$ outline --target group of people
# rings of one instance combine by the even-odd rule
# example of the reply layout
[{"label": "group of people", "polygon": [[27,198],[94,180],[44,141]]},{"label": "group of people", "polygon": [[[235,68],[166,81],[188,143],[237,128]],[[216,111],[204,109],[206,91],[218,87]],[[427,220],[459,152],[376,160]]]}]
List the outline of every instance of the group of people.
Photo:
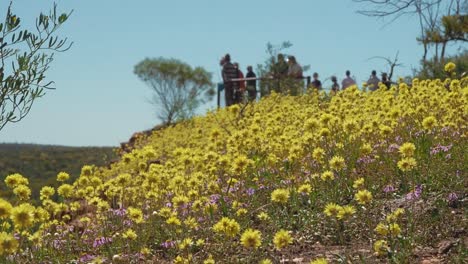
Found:
[{"label": "group of people", "polygon": [[[227,106],[243,102],[245,98],[244,94],[247,92],[247,99],[251,101],[255,100],[257,96],[257,77],[253,70],[252,66],[247,66],[247,73],[245,77],[237,62],[232,63],[230,55],[226,54],[221,60],[220,64],[222,67],[222,76],[224,84],[225,94],[225,101]],[[277,54],[276,62],[273,58],[270,71],[270,76],[265,78],[265,82],[269,84],[268,87],[269,91],[274,91],[278,93],[287,93],[291,95],[298,95],[304,90],[303,73],[303,69],[294,56],[287,56],[287,60],[283,54]],[[351,77],[351,73],[348,69],[345,73],[346,77],[341,81],[341,88],[336,76],[331,76],[332,85],[331,90],[332,94],[351,86],[356,85],[356,81]],[[374,91],[378,89],[381,82],[388,88],[392,85],[387,73],[382,73],[380,80],[377,76],[377,72],[373,70],[367,84],[370,91]],[[313,75],[313,79],[308,87],[321,90],[323,85],[319,79],[319,75],[315,72]],[[288,89],[287,91],[281,90],[285,88]],[[262,77],[262,84],[264,80]]]},{"label": "group of people", "polygon": [[[379,87],[379,83],[383,83],[387,88],[390,88],[391,82],[388,77],[387,73],[383,72],[381,76],[382,80],[377,77],[377,71],[373,70],[369,79],[367,82],[370,91],[376,91]],[[356,84],[355,80],[350,76],[351,74],[348,69],[345,74],[346,76],[342,81],[341,85],[341,89],[343,90],[351,86]],[[320,90],[322,89],[322,84],[317,73],[316,72],[312,75],[314,80],[310,83],[312,87]],[[331,91],[334,93],[338,92],[340,89],[336,75],[331,77],[332,84]]]},{"label": "group of people", "polygon": [[[252,101],[256,99],[257,91],[256,92],[257,80],[256,75],[253,71],[252,65],[247,67],[247,73],[244,78],[244,75],[240,68],[239,64],[236,62],[232,63],[230,55],[226,54],[221,60],[220,64],[222,67],[222,75],[224,83],[225,96],[225,100],[226,106],[228,106],[239,103],[243,101],[246,90],[247,92],[248,99]],[[247,77],[246,81],[242,80]]]}]

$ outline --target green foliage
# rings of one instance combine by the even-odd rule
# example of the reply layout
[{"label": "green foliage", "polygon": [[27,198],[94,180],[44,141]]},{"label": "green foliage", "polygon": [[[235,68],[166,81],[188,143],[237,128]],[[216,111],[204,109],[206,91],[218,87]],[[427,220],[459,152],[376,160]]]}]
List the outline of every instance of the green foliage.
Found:
[{"label": "green foliage", "polygon": [[[42,186],[51,186],[56,187],[60,185],[56,180],[57,173],[64,171],[70,174],[71,181],[75,180],[80,174],[81,167],[87,164],[95,164],[98,166],[103,166],[116,159],[116,155],[111,147],[73,147],[40,145],[18,144],[0,144],[0,176],[2,181],[7,176],[14,173],[20,173],[29,179],[31,188],[34,190],[32,198],[38,200],[39,194],[38,192]],[[13,197],[12,193],[6,189],[5,185],[2,182],[0,189],[0,196],[4,198]]]},{"label": "green foliage", "polygon": [[[430,60],[421,62],[421,68],[415,72],[415,77],[422,79],[434,79],[438,78],[443,80],[448,77],[446,72],[444,70],[445,63],[440,61],[435,59],[437,58],[433,58]],[[455,72],[456,76],[461,76],[463,73],[468,74],[468,50],[466,50],[461,53],[457,55],[448,57],[445,60],[445,62],[452,62],[456,64]]]},{"label": "green foliage", "polygon": [[47,16],[41,13],[36,20],[35,33],[25,29],[21,29],[22,25],[22,19],[15,15],[12,11],[12,2],[10,2],[4,22],[0,24],[0,131],[8,122],[18,122],[28,114],[34,101],[38,98],[42,97],[47,89],[53,89],[52,82],[46,80],[46,73],[53,59],[54,52],[62,52],[67,50],[71,47],[71,43],[67,45],[67,39],[61,39],[53,35],[69,17],[72,13],[57,15],[56,4]]},{"label": "green foliage", "polygon": [[201,67],[197,67],[193,68],[186,63],[176,59],[159,57],[160,58],[146,59],[142,61],[135,66],[134,73],[151,88],[154,93],[153,97],[151,101],[158,109],[158,117],[164,122],[168,124],[191,117],[199,105],[212,98],[214,94],[212,79],[212,74]]},{"label": "green foliage", "polygon": [[[295,83],[290,80],[279,80],[281,69],[285,65],[280,65],[278,62],[278,55],[282,54],[286,59],[288,55],[285,51],[293,46],[292,42],[286,41],[281,42],[283,43],[277,44],[267,43],[266,48],[267,59],[265,60],[263,64],[257,64],[257,75],[260,77],[272,77],[276,79],[270,80],[265,79],[260,82],[260,90],[261,96],[267,95],[273,90],[281,90],[281,87],[289,87]],[[303,73],[310,69],[310,65],[302,65]]]}]

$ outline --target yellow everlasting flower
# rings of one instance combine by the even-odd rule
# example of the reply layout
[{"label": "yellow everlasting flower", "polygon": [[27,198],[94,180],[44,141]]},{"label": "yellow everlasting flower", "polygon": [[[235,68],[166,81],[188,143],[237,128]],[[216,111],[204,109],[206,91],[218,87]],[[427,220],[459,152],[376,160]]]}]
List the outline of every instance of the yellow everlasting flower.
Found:
[{"label": "yellow everlasting flower", "polygon": [[285,189],[275,189],[271,194],[271,200],[274,202],[283,204],[287,203],[290,195],[289,192],[289,190]]},{"label": "yellow everlasting flower", "polygon": [[326,171],[321,174],[321,178],[323,181],[332,180],[335,178],[334,175],[335,174],[331,171]]},{"label": "yellow everlasting flower", "polygon": [[49,186],[45,186],[41,189],[40,194],[40,200],[44,200],[47,199],[51,196],[55,194],[55,189],[52,187]]},{"label": "yellow everlasting flower", "polygon": [[4,232],[0,232],[0,255],[9,255],[14,253],[17,251],[18,247],[19,244],[17,239],[11,234],[9,234]]},{"label": "yellow everlasting flower", "polygon": [[425,118],[424,119],[422,123],[423,127],[427,130],[431,130],[432,129],[436,126],[437,126],[437,120],[434,116],[430,116]]},{"label": "yellow everlasting flower", "polygon": [[12,205],[7,201],[3,199],[0,198],[0,219],[4,219],[9,217],[11,213],[12,209]]},{"label": "yellow everlasting flower", "polygon": [[266,221],[270,219],[269,215],[265,212],[262,212],[258,214],[257,217],[258,219],[262,221]]},{"label": "yellow everlasting flower", "polygon": [[242,245],[246,248],[252,248],[256,249],[256,248],[260,247],[262,240],[260,231],[251,229],[247,229],[242,235],[240,241]]},{"label": "yellow everlasting flower", "polygon": [[388,231],[388,227],[387,225],[383,223],[379,223],[375,229],[373,230],[377,233],[382,236],[386,236],[387,235],[389,230]]},{"label": "yellow everlasting flower", "polygon": [[364,205],[370,203],[372,199],[372,193],[367,190],[359,190],[355,195],[355,199],[359,204]]},{"label": "yellow everlasting flower", "polygon": [[310,262],[310,264],[328,264],[328,262],[326,258],[319,258],[317,259],[316,259]]},{"label": "yellow everlasting flower", "polygon": [[28,185],[29,183],[28,179],[22,176],[21,174],[16,173],[7,176],[4,181],[8,188],[14,188],[18,186],[19,185]]},{"label": "yellow everlasting flower", "polygon": [[410,171],[416,167],[417,163],[415,159],[411,157],[406,157],[408,158],[404,158],[399,161],[398,161],[397,165],[400,170],[404,172],[409,171]]},{"label": "yellow everlasting flower", "polygon": [[58,186],[57,193],[60,195],[65,198],[70,198],[72,196],[73,192],[73,186],[69,184],[62,184],[59,188]]},{"label": "yellow everlasting flower", "polygon": [[387,241],[383,240],[379,240],[374,243],[373,248],[376,255],[381,256],[382,256],[388,253],[389,249]]},{"label": "yellow everlasting flower", "polygon": [[29,187],[25,185],[17,185],[13,190],[13,192],[19,199],[24,201],[29,199],[31,195],[31,191]]},{"label": "yellow everlasting flower", "polygon": [[389,225],[389,231],[392,236],[397,236],[401,233],[401,229],[399,225],[396,223],[392,223],[390,224]]},{"label": "yellow everlasting flower", "polygon": [[10,217],[14,224],[16,228],[20,229],[24,229],[32,226],[34,221],[34,215],[35,209],[32,205],[25,203],[13,208]]},{"label": "yellow everlasting flower", "polygon": [[285,230],[281,230],[277,232],[274,237],[273,242],[275,246],[275,248],[279,250],[289,245],[290,244],[292,244],[293,240],[291,236],[288,231]]},{"label": "yellow everlasting flower", "polygon": [[345,161],[343,157],[339,156],[335,156],[329,161],[329,165],[331,169],[338,171],[342,170],[345,166]]},{"label": "yellow everlasting flower", "polygon": [[298,193],[308,194],[311,193],[312,189],[312,186],[309,184],[304,184],[300,186],[299,186],[297,190]]},{"label": "yellow everlasting flower", "polygon": [[412,157],[414,154],[414,152],[416,149],[415,145],[412,143],[407,142],[400,146],[399,150],[400,154],[404,157]]},{"label": "yellow everlasting flower", "polygon": [[222,219],[213,226],[213,230],[218,233],[223,233],[230,237],[234,237],[238,234],[240,230],[240,226],[234,219],[230,219],[226,217],[223,217]]},{"label": "yellow everlasting flower", "polygon": [[131,220],[138,224],[143,222],[143,213],[140,209],[132,207],[129,207],[127,210],[128,216]]},{"label": "yellow everlasting flower", "polygon": [[64,172],[59,172],[61,173],[58,173],[57,177],[57,181],[61,182],[66,181],[70,178],[70,175],[68,173]]},{"label": "yellow everlasting flower", "polygon": [[340,208],[337,214],[337,219],[341,220],[345,220],[349,218],[353,215],[355,214],[356,210],[353,206],[349,205],[347,205]]},{"label": "yellow everlasting flower", "polygon": [[448,62],[446,65],[445,63],[444,70],[449,73],[453,72],[456,68],[456,64],[452,62]]},{"label": "yellow everlasting flower", "polygon": [[325,208],[324,211],[325,214],[330,217],[335,216],[337,216],[341,208],[342,207],[334,203],[328,203]]},{"label": "yellow everlasting flower", "polygon": [[365,181],[364,178],[361,177],[361,178],[356,179],[353,184],[353,188],[358,189],[363,185]]},{"label": "yellow everlasting flower", "polygon": [[208,255],[210,256],[208,258],[204,260],[203,264],[215,264],[215,260],[214,260],[212,255]]},{"label": "yellow everlasting flower", "polygon": [[134,230],[130,229],[128,229],[123,235],[122,233],[122,237],[125,239],[134,240],[136,240],[137,236],[137,235]]}]

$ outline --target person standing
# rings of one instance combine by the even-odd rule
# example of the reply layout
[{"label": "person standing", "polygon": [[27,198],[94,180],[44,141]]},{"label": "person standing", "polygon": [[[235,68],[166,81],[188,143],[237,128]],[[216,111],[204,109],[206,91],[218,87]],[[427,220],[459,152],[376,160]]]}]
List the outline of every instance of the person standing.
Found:
[{"label": "person standing", "polygon": [[350,77],[350,72],[348,69],[345,74],[346,74],[346,78],[344,80],[343,78],[342,85],[342,89],[344,90],[349,87],[356,84],[355,80],[354,79]]},{"label": "person standing", "polygon": [[274,76],[278,78],[284,78],[287,76],[288,72],[288,64],[285,60],[284,55],[280,53],[280,54],[277,55],[277,61],[275,67],[275,71]]},{"label": "person standing", "polygon": [[383,72],[381,76],[382,78],[381,82],[385,85],[387,89],[390,89],[392,83],[387,74],[388,73]]},{"label": "person standing", "polygon": [[374,91],[378,89],[379,87],[379,83],[380,81],[376,74],[376,72],[374,69],[371,73],[371,75],[368,81],[367,80],[367,84],[368,86],[370,91]]},{"label": "person standing", "polygon": [[336,94],[339,91],[340,87],[338,83],[337,78],[336,76],[332,76],[331,78],[332,84],[331,90],[332,94]]},{"label": "person standing", "polygon": [[316,71],[313,75],[313,79],[314,79],[311,84],[313,88],[318,89],[316,90],[321,90],[322,88],[322,84],[320,80],[318,79],[319,77],[318,73]]},{"label": "person standing", "polygon": [[234,82],[231,80],[238,78],[238,72],[234,66],[231,62],[231,58],[229,54],[226,54],[223,61],[224,62],[222,71],[222,75],[225,89],[225,102],[226,106],[230,106],[234,104],[235,102],[234,98],[235,94],[235,91],[239,89],[239,85],[238,82]]},{"label": "person standing", "polygon": [[277,93],[282,93],[282,87],[286,86],[285,85],[285,79],[287,78],[288,72],[288,63],[287,63],[283,54],[280,53],[277,55],[276,62],[273,56],[272,60],[272,64],[270,73],[273,78],[273,81],[268,82],[270,91],[274,91]]},{"label": "person standing", "polygon": [[[249,101],[255,101],[256,97],[256,92],[257,83],[256,79],[252,79],[254,80],[247,80],[247,89],[248,97]],[[246,79],[247,78],[256,78],[256,74],[253,71],[253,70],[252,66],[248,66],[247,69]]]},{"label": "person standing", "polygon": [[233,64],[237,71],[237,78],[241,79],[243,79],[238,81],[238,89],[234,91],[234,98],[235,103],[242,103],[243,101],[244,95],[246,88],[245,80],[242,80],[244,79],[244,75],[240,68],[239,63],[235,62]]},{"label": "person standing", "polygon": [[294,96],[299,95],[299,92],[302,92],[303,88],[303,79],[302,81],[303,75],[303,70],[301,66],[296,60],[297,59],[293,56],[289,56],[288,59],[289,68],[288,69],[288,77],[292,79],[293,79],[293,81],[290,86],[291,87],[288,87],[290,91],[290,95]]}]

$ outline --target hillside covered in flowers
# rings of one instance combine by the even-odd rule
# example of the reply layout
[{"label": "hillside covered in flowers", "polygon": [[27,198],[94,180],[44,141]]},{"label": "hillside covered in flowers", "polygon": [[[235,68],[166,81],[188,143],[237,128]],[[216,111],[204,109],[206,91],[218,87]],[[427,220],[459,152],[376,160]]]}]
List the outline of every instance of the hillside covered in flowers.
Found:
[{"label": "hillside covered in flowers", "polygon": [[41,203],[35,204],[29,201],[31,193],[26,175],[13,174],[6,177],[4,183],[15,195],[13,200],[0,199],[0,263],[318,263],[428,263],[463,263],[467,258],[467,216],[468,164],[467,155],[468,81],[467,77],[442,80],[413,80],[412,84],[400,83],[388,90],[383,87],[375,92],[366,92],[353,87],[332,95],[314,91],[302,96],[271,95],[258,102],[221,109],[155,132],[149,137],[141,138],[132,151],[123,155],[120,161],[106,167],[84,166],[77,180],[71,183],[67,172],[59,173],[57,180],[64,183],[56,189],[45,186],[40,191]]}]

